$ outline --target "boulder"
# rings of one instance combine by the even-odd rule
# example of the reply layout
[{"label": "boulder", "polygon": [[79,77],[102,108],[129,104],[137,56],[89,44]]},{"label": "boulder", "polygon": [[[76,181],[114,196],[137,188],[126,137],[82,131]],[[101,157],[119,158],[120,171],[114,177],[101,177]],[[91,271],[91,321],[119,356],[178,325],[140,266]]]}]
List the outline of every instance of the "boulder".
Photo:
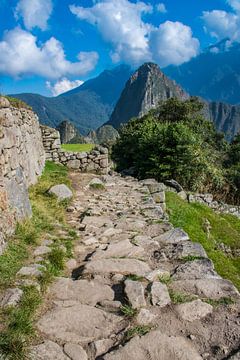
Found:
[{"label": "boulder", "polygon": [[196,279],[216,278],[220,278],[220,276],[215,272],[212,261],[208,259],[201,259],[203,260],[199,260],[189,261],[177,267],[176,271],[172,277],[175,280],[182,280],[187,279],[185,280]]},{"label": "boulder", "polygon": [[91,306],[79,304],[75,304],[67,307],[57,307],[47,312],[37,323],[37,327],[40,332],[50,339],[55,339],[62,342],[71,342],[79,344],[84,344],[101,339],[106,338],[119,332],[123,326],[122,317],[112,314]]},{"label": "boulder", "polygon": [[213,309],[211,305],[204,302],[199,299],[190,302],[177,305],[175,308],[180,318],[186,321],[192,322],[193,321],[198,320],[206,316],[211,313],[212,313]]},{"label": "boulder", "polygon": [[69,360],[69,357],[64,354],[63,349],[59,345],[52,341],[46,340],[45,342],[41,344],[36,346],[32,346],[30,349],[30,353],[29,358],[32,360]]},{"label": "boulder", "polygon": [[62,201],[63,200],[72,198],[73,194],[71,190],[64,184],[59,184],[54,186],[49,189],[49,193],[55,195],[57,197],[58,201]]},{"label": "boulder", "polygon": [[168,187],[170,187],[174,189],[178,192],[180,192],[184,190],[182,186],[176,181],[172,179],[170,180],[166,180],[165,183]]},{"label": "boulder", "polygon": [[89,274],[120,274],[124,275],[133,274],[139,276],[143,276],[151,270],[149,266],[145,262],[135,259],[128,259],[122,258],[124,259],[109,259],[97,260],[93,260],[89,262],[85,265],[84,273]]},{"label": "boulder", "polygon": [[6,97],[0,96],[0,108],[7,108],[11,107],[11,105],[9,101]]},{"label": "boulder", "polygon": [[144,287],[142,283],[138,281],[126,280],[125,283],[125,293],[129,301],[129,302],[134,309],[137,309],[146,306],[146,304],[144,292],[145,291]]},{"label": "boulder", "polygon": [[87,280],[77,280],[73,281],[72,279],[68,278],[58,278],[50,288],[50,292],[56,300],[73,300],[83,304],[94,306],[99,302],[106,300],[114,300],[114,292],[111,287],[100,282],[96,280],[89,281]]},{"label": "boulder", "polygon": [[164,307],[172,302],[171,301],[168,291],[168,290],[166,285],[159,282],[153,282],[151,288],[151,299],[152,305],[156,305],[162,307]]},{"label": "boulder", "polygon": [[64,346],[64,352],[68,355],[71,360],[88,360],[88,357],[86,352],[80,345],[72,343],[66,343]]},{"label": "boulder", "polygon": [[136,337],[131,340],[119,349],[108,354],[103,357],[104,360],[144,360],[148,359],[155,360],[198,360],[202,360],[202,358],[192,344],[184,338],[179,336],[169,336],[162,333],[162,331],[152,331],[146,335],[142,337]]},{"label": "boulder", "polygon": [[4,307],[11,306],[16,306],[20,301],[22,297],[23,293],[24,292],[20,289],[18,288],[15,288],[11,289],[7,289],[6,291],[0,299],[0,306]]},{"label": "boulder", "polygon": [[74,160],[69,160],[67,163],[67,167],[70,169],[76,170],[80,168],[81,164],[80,160],[78,159],[72,159]]},{"label": "boulder", "polygon": [[94,255],[93,253],[92,259],[100,259],[117,257],[121,257],[125,256],[130,257],[136,257],[140,256],[144,254],[144,249],[140,246],[133,245],[128,239],[127,239],[108,245],[108,246],[106,250],[97,250]]},{"label": "boulder", "polygon": [[151,313],[151,311],[147,309],[141,308],[136,318],[136,320],[137,324],[142,325],[149,325],[153,324],[156,320],[157,316],[155,314]]},{"label": "boulder", "polygon": [[164,234],[154,238],[154,240],[164,244],[175,244],[189,240],[189,237],[187,233],[183,230],[179,228],[174,228],[164,233]]}]

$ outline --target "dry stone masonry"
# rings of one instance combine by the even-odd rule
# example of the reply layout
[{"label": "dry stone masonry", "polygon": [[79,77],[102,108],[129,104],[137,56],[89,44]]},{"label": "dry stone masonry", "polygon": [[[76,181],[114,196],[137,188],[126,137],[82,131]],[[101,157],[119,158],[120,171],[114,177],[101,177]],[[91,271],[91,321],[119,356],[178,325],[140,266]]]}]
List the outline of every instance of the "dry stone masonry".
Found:
[{"label": "dry stone masonry", "polygon": [[31,207],[27,191],[28,187],[36,182],[38,177],[42,172],[45,162],[45,154],[42,142],[41,133],[37,116],[30,110],[24,108],[20,109],[12,107],[6,98],[0,97],[0,254],[4,247],[6,236],[11,235],[14,230],[16,221],[31,215]]},{"label": "dry stone masonry", "polygon": [[68,152],[61,149],[60,135],[58,131],[52,128],[45,126],[41,125],[44,149],[45,149],[47,159],[65,165],[69,168],[82,172],[93,172],[101,174],[107,174],[108,170],[108,149],[98,146],[90,152]]},{"label": "dry stone masonry", "polygon": [[[200,244],[191,242],[188,235],[181,229],[175,228],[167,221],[163,185],[151,179],[140,182],[130,177],[122,177],[117,174],[101,176],[92,175],[72,172],[71,177],[75,191],[75,196],[68,210],[68,221],[76,230],[79,237],[75,244],[74,257],[69,264],[69,276],[57,278],[52,285],[40,316],[37,321],[36,326],[41,336],[39,342],[29,349],[30,360],[50,360],[54,359],[73,360],[161,360],[218,360],[239,358],[240,322],[238,314],[240,309],[239,294],[231,282],[220,277],[216,272],[213,264]],[[102,184],[101,188],[91,187],[95,183]]]}]

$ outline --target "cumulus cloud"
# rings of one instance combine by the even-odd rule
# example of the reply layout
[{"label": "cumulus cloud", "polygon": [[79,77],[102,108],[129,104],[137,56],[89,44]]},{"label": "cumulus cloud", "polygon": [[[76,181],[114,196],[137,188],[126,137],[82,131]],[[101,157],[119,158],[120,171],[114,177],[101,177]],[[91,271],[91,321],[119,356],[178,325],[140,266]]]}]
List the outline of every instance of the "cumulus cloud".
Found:
[{"label": "cumulus cloud", "polygon": [[75,62],[69,62],[66,58],[62,44],[57,39],[53,37],[41,45],[38,45],[37,38],[30,33],[20,28],[16,28],[7,32],[6,32],[2,41],[0,41],[0,73],[1,73],[15,77],[20,77],[24,75],[38,75],[47,78],[57,79],[63,76],[74,75],[83,75],[90,71],[95,67],[98,60],[98,54],[95,52],[80,52],[77,57],[79,61]]},{"label": "cumulus cloud", "polygon": [[218,38],[216,39],[220,40],[227,37],[231,39],[231,41],[240,41],[240,0],[225,0],[227,4],[231,6],[232,10],[228,12],[223,10],[203,11],[202,18],[204,23],[204,27],[205,31],[209,33],[213,37]]},{"label": "cumulus cloud", "polygon": [[35,27],[39,27],[42,31],[47,29],[47,23],[50,16],[52,12],[53,8],[52,0],[20,0],[17,5],[15,12],[15,16],[17,19],[21,17],[23,18],[24,25],[26,29],[30,30]]},{"label": "cumulus cloud", "polygon": [[214,37],[218,39],[222,39],[228,37],[234,40],[238,39],[240,34],[240,19],[238,15],[234,13],[228,12],[221,10],[215,10],[211,11],[204,11],[202,17],[203,20],[205,25],[205,30],[210,33],[211,36]]},{"label": "cumulus cloud", "polygon": [[175,65],[179,65],[189,60],[198,54],[200,44],[196,38],[193,38],[191,28],[185,25],[180,22],[175,22],[167,21],[160,25],[159,28],[154,30],[151,35],[150,41],[150,45],[155,58],[159,65],[163,67],[171,64]]},{"label": "cumulus cloud", "polygon": [[[199,47],[199,43],[197,39],[193,38],[191,29],[179,22],[166,22],[157,28],[152,25],[145,22],[143,18],[144,14],[152,12],[153,7],[143,2],[139,2],[133,3],[127,0],[118,0],[117,2],[110,0],[102,0],[95,3],[92,7],[88,8],[80,6],[72,5],[70,7],[71,12],[77,16],[80,20],[86,21],[96,27],[102,35],[103,39],[111,44],[113,48],[111,55],[113,61],[116,62],[122,61],[135,66],[140,64],[145,61],[157,61],[161,66],[165,66],[169,64],[179,64],[190,59],[193,56],[197,55]],[[159,3],[157,9],[162,12],[166,11],[164,3]]]},{"label": "cumulus cloud", "polygon": [[159,3],[156,7],[157,11],[159,11],[161,13],[167,13],[167,11],[166,7],[164,3]]},{"label": "cumulus cloud", "polygon": [[50,81],[46,81],[46,85],[47,87],[51,92],[53,96],[57,96],[68,91],[77,87],[83,84],[85,82],[81,80],[77,80],[71,81],[68,79],[64,77],[54,84],[53,85]]},{"label": "cumulus cloud", "polygon": [[94,4],[91,8],[86,8],[79,6],[71,5],[70,8],[71,12],[77,16],[80,20],[84,20],[97,27],[104,39],[108,42],[114,45],[114,50],[112,53],[112,59],[116,62],[120,60],[130,62],[134,64],[138,64],[150,58],[150,55],[148,47],[148,36],[150,25],[142,21],[142,14],[152,12],[152,7],[142,2],[133,3],[127,0],[120,0],[116,1],[108,0],[104,0]]}]

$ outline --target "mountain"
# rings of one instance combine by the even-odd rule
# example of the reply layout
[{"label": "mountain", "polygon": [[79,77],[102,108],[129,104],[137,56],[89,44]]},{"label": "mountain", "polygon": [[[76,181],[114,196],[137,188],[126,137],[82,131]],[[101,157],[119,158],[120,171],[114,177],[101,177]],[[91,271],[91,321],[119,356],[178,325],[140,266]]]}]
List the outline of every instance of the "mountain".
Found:
[{"label": "mountain", "polygon": [[[113,112],[110,119],[106,124],[111,125],[117,129],[121,123],[125,123],[133,117],[138,117],[143,115],[156,106],[160,101],[168,99],[170,97],[176,97],[183,100],[188,98],[189,96],[182,88],[164,74],[156,64],[150,63],[146,63],[139,68],[131,77],[127,83]],[[217,102],[210,102],[201,98],[200,100],[204,103],[204,109],[203,113],[209,120],[213,121],[218,131],[225,133],[227,140],[231,140],[240,130],[240,106]]]},{"label": "mountain", "polygon": [[86,81],[83,85],[61,95],[56,97],[46,97],[36,94],[30,94],[26,93],[22,94],[16,94],[10,95],[22,100],[32,107],[34,111],[38,114],[40,122],[49,126],[56,127],[67,118],[79,130],[82,135],[87,135],[89,131],[93,130],[99,127],[108,120],[126,82],[129,78],[132,72],[131,68],[125,65],[121,65],[111,70],[106,70],[97,77]]},{"label": "mountain", "polygon": [[128,81],[112,114],[110,120],[106,123],[118,129],[121,123],[125,123],[133,117],[138,117],[144,115],[151,109],[158,105],[159,101],[165,100],[171,97],[176,97],[182,99],[186,99],[190,96],[186,92],[173,81],[166,77],[159,67],[159,66],[153,63],[145,63],[132,75]]},{"label": "mountain", "polygon": [[85,141],[89,143],[100,144],[105,144],[114,142],[119,136],[119,134],[117,130],[113,127],[110,125],[103,125],[95,131],[91,131],[85,139]]},{"label": "mountain", "polygon": [[217,44],[208,48],[198,56],[179,66],[170,66],[163,69],[164,73],[178,83],[188,92],[193,95],[202,97],[209,101],[220,102],[224,102],[232,104],[240,104],[240,43],[231,43],[227,38]]}]

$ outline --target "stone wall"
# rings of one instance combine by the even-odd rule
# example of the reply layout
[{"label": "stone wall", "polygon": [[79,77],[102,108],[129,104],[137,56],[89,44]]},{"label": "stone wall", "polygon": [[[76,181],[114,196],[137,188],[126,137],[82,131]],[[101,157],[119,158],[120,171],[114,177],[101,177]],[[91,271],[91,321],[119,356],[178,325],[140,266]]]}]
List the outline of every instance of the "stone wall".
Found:
[{"label": "stone wall", "polygon": [[15,227],[16,221],[23,219],[31,215],[31,207],[28,195],[28,187],[36,182],[43,169],[45,161],[45,154],[42,143],[41,133],[37,116],[30,110],[24,108],[18,109],[11,106],[7,99],[0,97],[0,254],[4,248],[6,237],[12,234]]},{"label": "stone wall", "polygon": [[71,169],[73,169],[82,172],[92,172],[100,174],[106,174],[108,171],[108,149],[104,148],[100,146],[96,146],[95,149],[90,152],[68,152],[61,149],[60,135],[58,131],[52,128],[45,126],[41,125],[43,144],[45,151],[47,160],[50,160],[64,165]]}]

